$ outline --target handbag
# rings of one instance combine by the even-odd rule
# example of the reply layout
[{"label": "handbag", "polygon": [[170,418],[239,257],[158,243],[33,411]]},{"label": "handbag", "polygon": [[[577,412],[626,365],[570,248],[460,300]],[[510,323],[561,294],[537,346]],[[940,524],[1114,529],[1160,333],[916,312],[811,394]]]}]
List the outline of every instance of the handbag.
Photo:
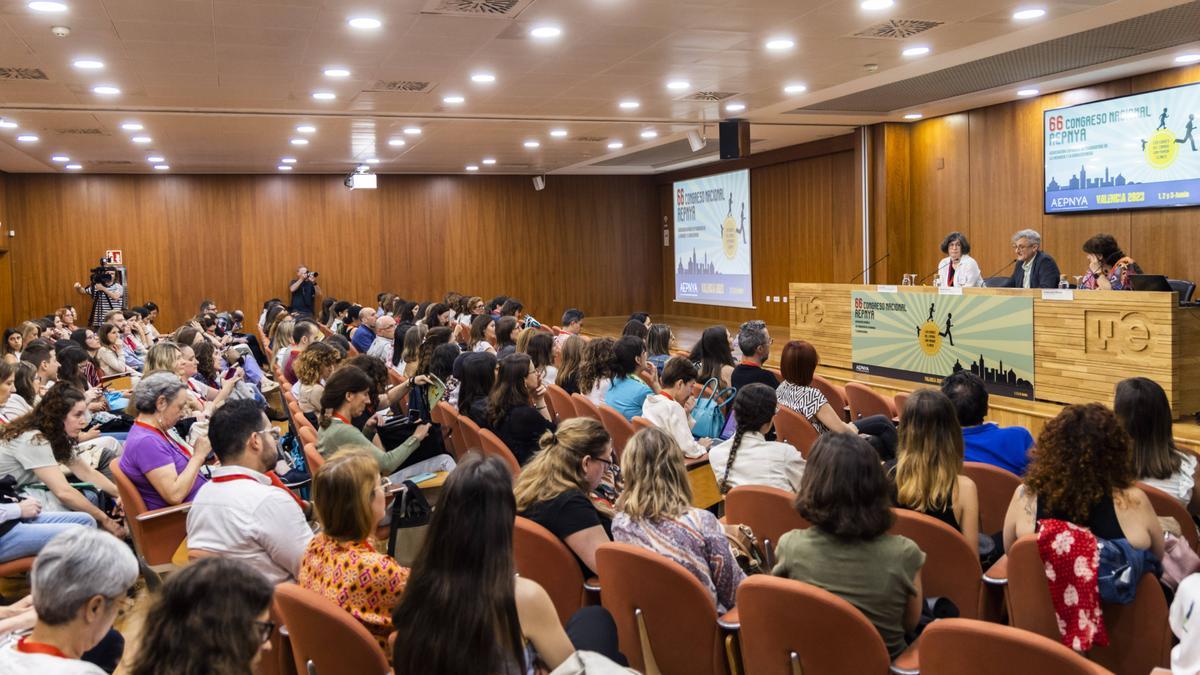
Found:
[{"label": "handbag", "polygon": [[720,390],[720,384],[718,378],[711,378],[705,383],[697,399],[692,411],[691,416],[695,423],[692,429],[693,437],[698,438],[719,438],[725,424],[724,406],[731,400],[736,390],[730,386]]},{"label": "handbag", "polygon": [[742,571],[747,575],[759,574],[764,572],[765,560],[757,539],[750,527],[744,524],[724,525],[724,531],[734,557]]},{"label": "handbag", "polygon": [[394,559],[398,530],[422,526],[428,524],[431,518],[432,508],[419,487],[411,481],[404,481],[401,488],[394,496],[390,513],[390,527],[387,550],[388,555]]}]

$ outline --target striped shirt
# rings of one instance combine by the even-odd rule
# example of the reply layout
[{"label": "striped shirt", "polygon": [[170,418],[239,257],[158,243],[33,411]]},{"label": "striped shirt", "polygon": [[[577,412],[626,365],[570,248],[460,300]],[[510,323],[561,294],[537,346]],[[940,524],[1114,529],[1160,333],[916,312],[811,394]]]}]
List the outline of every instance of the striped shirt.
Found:
[{"label": "striped shirt", "polygon": [[826,434],[830,430],[818,420],[817,415],[822,406],[828,404],[828,400],[819,389],[809,386],[796,385],[785,381],[777,387],[777,398],[779,403],[788,407],[804,416],[819,434]]}]

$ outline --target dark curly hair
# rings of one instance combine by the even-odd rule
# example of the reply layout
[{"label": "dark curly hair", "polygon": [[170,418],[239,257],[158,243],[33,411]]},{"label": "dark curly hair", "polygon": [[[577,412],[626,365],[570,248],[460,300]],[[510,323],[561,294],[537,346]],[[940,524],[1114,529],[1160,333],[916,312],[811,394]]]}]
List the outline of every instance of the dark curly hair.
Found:
[{"label": "dark curly hair", "polygon": [[795,502],[795,508],[800,515],[825,532],[847,541],[869,541],[887,532],[893,524],[889,484],[879,460],[879,455],[869,443],[855,433],[825,433],[813,445]]},{"label": "dark curly hair", "polygon": [[1131,440],[1113,412],[1097,402],[1084,405],[1072,405],[1065,408],[1045,426],[1037,440],[1037,453],[1026,474],[1024,484],[1038,499],[1044,511],[1059,513],[1076,523],[1086,523],[1094,506],[1105,497],[1134,484],[1134,478],[1130,454]]},{"label": "dark curly hair", "polygon": [[29,431],[36,431],[51,446],[56,462],[67,462],[71,457],[76,441],[68,437],[65,430],[65,421],[72,408],[78,403],[84,400],[84,393],[66,381],[55,384],[43,397],[31,412],[15,420],[0,433],[0,441],[11,441]]}]

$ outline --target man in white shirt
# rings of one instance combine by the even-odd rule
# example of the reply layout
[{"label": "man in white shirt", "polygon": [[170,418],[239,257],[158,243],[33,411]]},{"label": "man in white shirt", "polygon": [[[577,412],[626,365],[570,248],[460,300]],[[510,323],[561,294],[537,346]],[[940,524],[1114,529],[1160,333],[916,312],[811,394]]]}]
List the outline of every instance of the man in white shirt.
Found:
[{"label": "man in white shirt", "polygon": [[273,469],[278,459],[277,433],[256,403],[247,399],[228,402],[216,410],[211,419],[208,433],[212,448],[222,465],[212,470],[212,478],[197,493],[187,517],[187,538],[189,547],[241,560],[260,571],[274,584],[294,579],[312,534],[299,502],[286,488],[265,474]]},{"label": "man in white shirt", "polygon": [[391,363],[394,347],[394,339],[397,322],[395,318],[386,315],[377,318],[375,329],[375,337],[366,354],[382,359],[386,365]]},{"label": "man in white shirt", "polygon": [[694,439],[691,430],[694,421],[689,414],[692,401],[693,385],[697,382],[698,374],[696,366],[686,358],[677,356],[667,361],[660,379],[661,392],[647,396],[643,403],[642,415],[674,438],[688,458],[700,457],[706,453],[711,443],[710,438]]},{"label": "man in white shirt", "polygon": [[584,313],[580,309],[570,308],[565,311],[561,320],[561,326],[562,332],[554,337],[554,351],[561,351],[563,343],[571,337],[579,335],[582,329],[582,322],[585,317]]}]

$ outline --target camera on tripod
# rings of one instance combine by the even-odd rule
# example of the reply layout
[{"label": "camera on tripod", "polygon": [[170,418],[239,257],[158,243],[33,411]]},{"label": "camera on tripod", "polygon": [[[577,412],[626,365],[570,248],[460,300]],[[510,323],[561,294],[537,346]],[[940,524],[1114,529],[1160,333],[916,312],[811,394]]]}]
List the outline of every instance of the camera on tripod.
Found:
[{"label": "camera on tripod", "polygon": [[115,277],[116,269],[108,264],[107,259],[101,257],[99,266],[90,269],[90,283],[92,286],[99,285],[106,285],[112,282]]}]

